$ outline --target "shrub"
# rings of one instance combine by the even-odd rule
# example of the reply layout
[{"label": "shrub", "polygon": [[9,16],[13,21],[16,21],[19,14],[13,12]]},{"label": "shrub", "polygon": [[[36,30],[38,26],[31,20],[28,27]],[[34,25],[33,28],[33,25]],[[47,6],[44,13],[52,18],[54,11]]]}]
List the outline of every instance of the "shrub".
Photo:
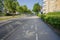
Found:
[{"label": "shrub", "polygon": [[41,17],[43,20],[50,24],[55,28],[59,30],[60,30],[60,12],[51,12],[45,15],[43,14],[42,13]]},{"label": "shrub", "polygon": [[5,16],[5,13],[0,12],[0,16]]},{"label": "shrub", "polygon": [[39,18],[41,15],[39,12],[38,14]]},{"label": "shrub", "polygon": [[41,14],[41,19],[44,20],[46,16],[44,15],[46,14]]},{"label": "shrub", "polygon": [[6,13],[6,16],[12,16],[12,14]]}]

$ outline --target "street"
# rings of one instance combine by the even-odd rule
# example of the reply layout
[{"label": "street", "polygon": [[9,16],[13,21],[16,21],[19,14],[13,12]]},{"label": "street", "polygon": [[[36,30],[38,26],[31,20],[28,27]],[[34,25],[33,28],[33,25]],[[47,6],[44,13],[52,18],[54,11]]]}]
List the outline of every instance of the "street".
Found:
[{"label": "street", "polygon": [[[20,27],[7,38],[4,40],[60,40],[60,38],[51,28],[38,17],[36,16],[32,16],[30,17],[24,17],[26,18],[16,20],[16,23],[20,24],[21,23],[25,23],[23,24],[21,25],[23,26],[18,26]],[[19,21],[23,20],[22,21],[22,22]]]}]

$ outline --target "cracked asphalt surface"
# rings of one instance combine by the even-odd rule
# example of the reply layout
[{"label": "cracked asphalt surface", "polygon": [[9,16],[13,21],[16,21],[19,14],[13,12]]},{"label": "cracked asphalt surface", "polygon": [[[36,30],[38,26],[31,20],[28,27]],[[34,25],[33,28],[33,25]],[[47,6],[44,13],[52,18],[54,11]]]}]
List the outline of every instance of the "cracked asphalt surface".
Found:
[{"label": "cracked asphalt surface", "polygon": [[[19,27],[19,28],[7,38],[4,40],[60,40],[60,37],[50,28],[49,27],[46,23],[43,22],[40,18],[36,16],[31,16],[33,17],[26,17],[22,19],[21,18],[22,22],[20,22],[20,20],[15,21],[19,24],[21,23],[22,24],[24,25],[20,26]],[[24,23],[25,24],[23,24],[23,23]]]}]

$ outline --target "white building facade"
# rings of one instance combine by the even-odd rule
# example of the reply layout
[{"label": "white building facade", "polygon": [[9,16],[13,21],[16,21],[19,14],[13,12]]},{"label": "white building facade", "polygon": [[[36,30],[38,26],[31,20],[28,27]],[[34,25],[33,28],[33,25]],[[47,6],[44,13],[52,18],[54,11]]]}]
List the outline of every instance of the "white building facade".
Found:
[{"label": "white building facade", "polygon": [[[60,10],[59,8],[60,8],[60,7],[58,8],[57,10],[57,6],[58,6],[60,5],[57,5],[57,4],[58,0],[43,0],[43,9],[42,7],[43,13],[53,12],[56,11],[59,9]],[[60,3],[60,2],[59,1],[59,3]]]}]

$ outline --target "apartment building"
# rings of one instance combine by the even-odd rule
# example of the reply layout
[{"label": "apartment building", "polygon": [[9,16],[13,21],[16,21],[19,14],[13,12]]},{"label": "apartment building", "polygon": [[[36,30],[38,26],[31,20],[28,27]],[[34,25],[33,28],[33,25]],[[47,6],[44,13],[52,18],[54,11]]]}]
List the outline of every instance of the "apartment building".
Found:
[{"label": "apartment building", "polygon": [[60,11],[60,0],[57,0],[56,3],[56,11]]},{"label": "apartment building", "polygon": [[43,13],[53,12],[56,11],[60,11],[60,0],[43,0],[43,9],[42,7]]}]

